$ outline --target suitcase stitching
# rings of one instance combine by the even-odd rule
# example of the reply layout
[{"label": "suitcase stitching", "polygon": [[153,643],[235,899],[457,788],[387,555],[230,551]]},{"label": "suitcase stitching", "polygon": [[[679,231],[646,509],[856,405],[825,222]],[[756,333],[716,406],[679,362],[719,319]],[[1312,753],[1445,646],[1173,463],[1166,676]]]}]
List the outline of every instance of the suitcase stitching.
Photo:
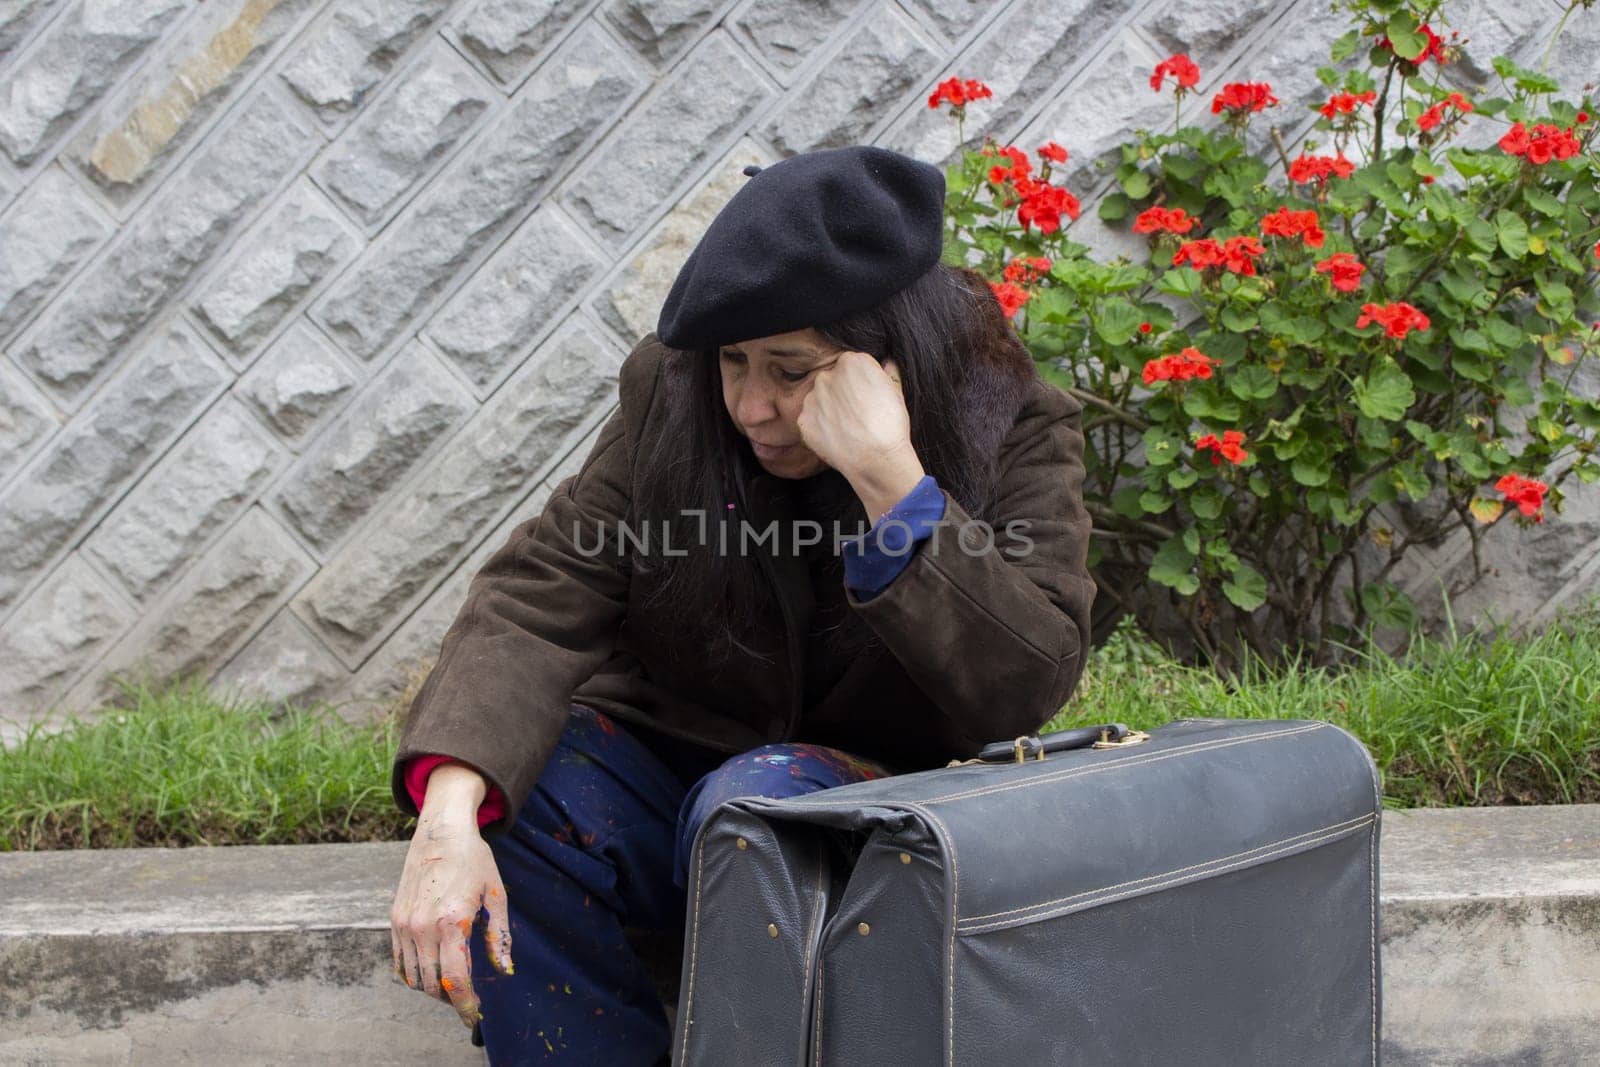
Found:
[{"label": "suitcase stitching", "polygon": [[687,1047],[690,1027],[692,1019],[692,1004],[696,971],[699,918],[704,850],[706,837],[706,826],[701,826],[699,846],[696,851],[695,901],[693,914],[689,976],[683,1004],[683,1032],[681,1036],[680,1055],[680,1062],[687,1059]]},{"label": "suitcase stitching", "polygon": [[821,1067],[822,1060],[821,1055],[823,1028],[823,967],[819,957],[819,962],[817,970],[817,985],[816,989],[817,1005],[814,1022],[813,1039],[815,1052],[814,1063],[817,1067]]},{"label": "suitcase stitching", "polygon": [[951,871],[951,891],[947,925],[950,931],[946,951],[947,1025],[946,1062],[950,1067],[954,1066],[954,964],[956,935],[959,921],[959,865],[953,838],[941,818],[918,803],[907,802],[905,807],[918,813],[933,826],[945,852],[950,857]]},{"label": "suitcase stitching", "polygon": [[[1073,911],[1083,898],[1105,895],[1107,899],[1091,901],[1096,904],[1109,902],[1113,897],[1132,895],[1113,892],[1137,885],[1141,890],[1156,889],[1183,880],[1182,875],[1201,868],[1216,867],[1207,873],[1215,874],[1306,845],[1310,845],[1348,834],[1371,822],[1374,816],[1368,814],[1355,819],[1333,824],[1241,852],[1176,869],[1007,911],[967,917],[958,921],[968,925],[978,920],[1013,916],[1003,921],[964,926],[960,933],[967,934],[979,933],[1020,923],[1023,918],[1017,913],[1048,909],[1073,900],[1073,905],[1026,917],[1028,921],[1037,922]],[[1161,879],[1170,880],[1150,885],[1139,885]],[[1225,862],[1237,859],[1237,863]]]}]

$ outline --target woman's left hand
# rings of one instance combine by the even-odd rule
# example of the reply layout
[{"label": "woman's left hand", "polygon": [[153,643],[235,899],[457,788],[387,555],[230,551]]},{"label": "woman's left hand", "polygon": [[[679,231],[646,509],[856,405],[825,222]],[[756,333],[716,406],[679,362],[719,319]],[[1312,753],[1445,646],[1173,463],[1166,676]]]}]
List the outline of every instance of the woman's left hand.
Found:
[{"label": "woman's left hand", "polygon": [[879,455],[910,450],[910,421],[894,360],[885,360],[882,366],[870,354],[846,350],[828,367],[816,373],[797,420],[806,447],[831,467],[849,476],[855,469]]},{"label": "woman's left hand", "polygon": [[896,362],[888,358],[881,366],[871,354],[847,350],[830,366],[816,374],[796,422],[808,448],[831,467],[841,472],[860,492],[870,514],[877,498],[890,494],[886,507],[896,502],[925,474],[912,446],[909,415]]}]

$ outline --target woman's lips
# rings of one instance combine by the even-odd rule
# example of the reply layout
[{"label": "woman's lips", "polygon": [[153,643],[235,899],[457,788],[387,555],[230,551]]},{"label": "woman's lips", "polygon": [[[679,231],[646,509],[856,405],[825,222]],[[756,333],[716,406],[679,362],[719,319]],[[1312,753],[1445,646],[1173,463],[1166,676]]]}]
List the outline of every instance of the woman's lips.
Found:
[{"label": "woman's lips", "polygon": [[794,447],[793,445],[773,446],[763,444],[752,439],[750,443],[758,458],[767,459],[772,459],[781,457]]}]

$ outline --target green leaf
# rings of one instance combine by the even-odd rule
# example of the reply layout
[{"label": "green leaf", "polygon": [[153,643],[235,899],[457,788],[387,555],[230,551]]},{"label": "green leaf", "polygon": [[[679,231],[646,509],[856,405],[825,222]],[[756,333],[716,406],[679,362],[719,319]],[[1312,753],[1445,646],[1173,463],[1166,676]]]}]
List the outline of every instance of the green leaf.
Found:
[{"label": "green leaf", "polygon": [[1554,79],[1542,74],[1520,67],[1504,56],[1497,56],[1491,61],[1495,71],[1505,80],[1512,83],[1525,92],[1534,93],[1551,93],[1560,91],[1560,84]]},{"label": "green leaf", "polygon": [[1200,273],[1192,268],[1185,266],[1165,271],[1155,282],[1155,288],[1160,292],[1175,296],[1187,298],[1195,296],[1203,290],[1203,279]]},{"label": "green leaf", "polygon": [[1467,241],[1480,252],[1493,252],[1498,245],[1498,232],[1497,228],[1484,219],[1478,218],[1472,220],[1466,227],[1466,233]]},{"label": "green leaf", "polygon": [[1182,454],[1182,441],[1171,433],[1160,427],[1150,427],[1143,435],[1146,462],[1154,467],[1174,463]]},{"label": "green leaf", "polygon": [[1174,500],[1170,496],[1158,492],[1148,491],[1142,493],[1139,498],[1139,503],[1144,512],[1151,514],[1159,514],[1165,512],[1173,506]]},{"label": "green leaf", "polygon": [[1416,625],[1417,619],[1415,605],[1405,593],[1391,583],[1367,583],[1362,587],[1360,596],[1362,608],[1379,628],[1407,631]]},{"label": "green leaf", "polygon": [[1241,415],[1240,405],[1234,397],[1224,394],[1214,383],[1208,382],[1199,386],[1191,386],[1184,396],[1182,407],[1185,413],[1196,419],[1220,421],[1226,423],[1236,423]]},{"label": "green leaf", "polygon": [[1143,170],[1134,170],[1120,181],[1123,190],[1130,199],[1135,201],[1142,200],[1149,196],[1152,186],[1150,177]]},{"label": "green leaf", "polygon": [[1141,505],[1140,499],[1144,491],[1137,486],[1125,486],[1113,492],[1111,496],[1112,509],[1117,515],[1133,519],[1141,519],[1144,515],[1144,510]]},{"label": "green leaf", "polygon": [[1244,333],[1254,329],[1258,323],[1258,318],[1255,311],[1247,309],[1242,309],[1230,304],[1223,309],[1220,316],[1221,321],[1228,329],[1238,333]]},{"label": "green leaf", "polygon": [[1501,248],[1514,259],[1519,259],[1528,253],[1529,246],[1529,231],[1526,223],[1522,218],[1502,208],[1496,213],[1495,224]]},{"label": "green leaf", "polygon": [[1451,328],[1448,335],[1458,348],[1471,352],[1487,355],[1493,354],[1495,350],[1488,337],[1481,331],[1473,328],[1456,326]]},{"label": "green leaf", "polygon": [[1459,347],[1452,355],[1451,362],[1452,367],[1459,376],[1480,383],[1487,383],[1493,378],[1493,370],[1489,363],[1480,355]]},{"label": "green leaf", "polygon": [[1361,412],[1368,417],[1396,421],[1402,419],[1415,400],[1411,379],[1393,360],[1385,357],[1372,368],[1365,378],[1357,378],[1353,384],[1354,395]]},{"label": "green leaf", "polygon": [[1168,152],[1162,156],[1162,164],[1165,175],[1170,179],[1187,182],[1191,182],[1207,169],[1204,163],[1192,157]]},{"label": "green leaf", "polygon": [[1257,365],[1244,365],[1228,373],[1227,383],[1233,394],[1243,400],[1264,400],[1273,396],[1278,388],[1277,378],[1267,368]]},{"label": "green leaf", "polygon": [[1176,490],[1186,489],[1195,484],[1199,477],[1198,471],[1188,467],[1175,467],[1167,473],[1167,482],[1170,487]]},{"label": "green leaf", "polygon": [[1543,214],[1555,218],[1560,218],[1564,213],[1563,205],[1555,196],[1544,190],[1532,185],[1523,188],[1523,198],[1531,207]]},{"label": "green leaf", "polygon": [[1575,274],[1582,274],[1586,269],[1572,253],[1561,238],[1550,239],[1546,247],[1549,257],[1559,266]]},{"label": "green leaf", "polygon": [[1267,586],[1263,576],[1247,564],[1240,563],[1234,572],[1231,580],[1225,581],[1222,586],[1224,593],[1233,604],[1244,611],[1253,611],[1266,602]]},{"label": "green leaf", "polygon": [[1480,320],[1481,325],[1493,344],[1503,349],[1512,349],[1520,347],[1529,340],[1525,331],[1499,315],[1490,315]]},{"label": "green leaf", "polygon": [[1417,455],[1396,466],[1393,470],[1393,479],[1397,487],[1415,502],[1425,498],[1431,490],[1432,484],[1422,467],[1422,456]]},{"label": "green leaf", "polygon": [[1561,321],[1571,318],[1575,312],[1574,298],[1571,288],[1564,283],[1549,277],[1542,273],[1535,274],[1535,282],[1540,294],[1544,312],[1551,317]]},{"label": "green leaf", "polygon": [[1095,333],[1110,346],[1126,345],[1138,332],[1144,316],[1124,298],[1114,297],[1104,301],[1094,323]]},{"label": "green leaf", "polygon": [[1103,197],[1098,208],[1099,217],[1105,221],[1117,221],[1126,217],[1131,209],[1131,201],[1125,193],[1115,192]]},{"label": "green leaf", "polygon": [[1415,15],[1408,9],[1403,8],[1392,15],[1386,27],[1386,34],[1396,55],[1409,60],[1416,60],[1428,46],[1428,40],[1419,30]]},{"label": "green leaf", "polygon": [[1478,279],[1464,274],[1453,267],[1440,276],[1440,283],[1447,293],[1458,303],[1465,307],[1478,306],[1480,311],[1486,309],[1488,302],[1486,287]]},{"label": "green leaf", "polygon": [[1391,280],[1400,281],[1409,278],[1423,268],[1432,258],[1431,252],[1408,244],[1396,244],[1387,251],[1384,264],[1387,275]]},{"label": "green leaf", "polygon": [[1308,486],[1321,486],[1327,483],[1331,475],[1325,453],[1319,448],[1314,452],[1310,449],[1301,452],[1291,463],[1291,475],[1297,483]]},{"label": "green leaf", "polygon": [[1170,587],[1177,587],[1182,578],[1191,577],[1190,573],[1195,557],[1184,545],[1182,535],[1176,535],[1165,540],[1153,556],[1149,569],[1149,577],[1154,581]]},{"label": "green leaf", "polygon": [[1205,520],[1216,520],[1221,514],[1225,500],[1221,494],[1209,489],[1203,489],[1191,495],[1188,499],[1190,509],[1196,517]]},{"label": "green leaf", "polygon": [[1359,45],[1359,30],[1351,29],[1334,41],[1331,47],[1330,58],[1337,63],[1353,55]]}]

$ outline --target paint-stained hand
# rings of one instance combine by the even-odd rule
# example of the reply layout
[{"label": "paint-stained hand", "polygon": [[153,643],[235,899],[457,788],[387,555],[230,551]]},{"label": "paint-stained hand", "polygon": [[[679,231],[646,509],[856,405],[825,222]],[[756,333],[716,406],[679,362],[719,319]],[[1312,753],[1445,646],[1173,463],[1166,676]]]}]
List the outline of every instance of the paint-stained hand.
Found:
[{"label": "paint-stained hand", "polygon": [[391,941],[397,975],[411,987],[452,1004],[467,1027],[482,1017],[471,977],[470,941],[480,907],[489,913],[484,935],[492,965],[505,974],[512,973],[510,929],[504,887],[491,851],[476,827],[476,812],[486,787],[478,772],[462,763],[446,763],[433,770],[391,912]]}]

